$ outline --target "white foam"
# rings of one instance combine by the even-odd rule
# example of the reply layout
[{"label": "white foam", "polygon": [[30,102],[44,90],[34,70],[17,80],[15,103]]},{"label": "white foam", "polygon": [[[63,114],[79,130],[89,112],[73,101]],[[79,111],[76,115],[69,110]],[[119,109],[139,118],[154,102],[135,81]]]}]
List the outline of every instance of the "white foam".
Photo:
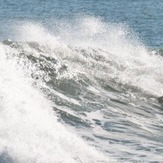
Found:
[{"label": "white foam", "polygon": [[[153,54],[150,50],[145,47],[128,28],[123,25],[106,23],[98,19],[90,17],[84,17],[72,24],[71,23],[66,26],[62,26],[58,33],[48,30],[41,25],[33,23],[28,23],[18,29],[17,34],[18,40],[38,42],[53,51],[53,55],[57,56],[61,61],[66,61],[70,71],[67,72],[77,75],[85,75],[93,84],[97,85],[96,78],[100,79],[106,84],[110,85],[121,84],[126,90],[126,95],[131,89],[141,91],[141,93],[147,92],[152,95],[159,96],[163,85],[163,60],[161,56]],[[81,162],[99,162],[99,160],[108,161],[104,156],[88,146],[82,140],[66,130],[62,125],[58,123],[56,118],[53,114],[50,103],[43,97],[41,93],[32,88],[28,82],[17,74],[15,70],[8,69],[8,65],[2,62],[1,67],[1,93],[1,123],[5,124],[0,129],[0,133],[1,151],[6,150],[12,158],[19,162],[32,162],[34,159],[37,162],[65,162]],[[128,121],[132,122],[140,126],[140,128],[151,133],[155,131],[149,127],[154,123],[153,120],[146,124],[146,118],[141,118],[129,112],[126,114],[125,111],[130,111],[127,109],[122,111],[120,107],[111,109],[118,114],[129,115]],[[115,144],[114,147],[110,147],[106,148],[117,153],[118,157],[121,157],[121,153],[115,152],[119,150],[130,152],[133,154],[141,153],[134,148],[129,146]],[[101,119],[103,114],[88,114],[88,120],[95,118]],[[79,103],[59,93],[55,92],[57,95],[66,100],[72,100],[72,103],[79,105]],[[150,158],[152,153],[153,158],[157,158],[157,154],[151,152],[146,152],[146,159]],[[96,94],[101,93],[100,88],[94,89],[88,86],[88,89]],[[121,135],[117,135],[118,140],[126,137],[131,138],[131,135],[125,133]],[[132,142],[136,138],[140,144],[144,143],[145,138],[137,137],[133,137]],[[105,132],[106,136],[114,137],[114,133]],[[97,126],[97,133],[103,129]],[[147,140],[149,145],[154,141]],[[50,55],[46,51],[46,49],[44,55]],[[103,60],[97,59],[102,56]],[[157,159],[160,161],[162,157],[161,156]],[[135,96],[131,91],[131,95]]]},{"label": "white foam", "polygon": [[1,58],[0,63],[0,117],[0,154],[5,153],[9,156],[13,162],[30,162],[43,163],[47,162],[51,163],[58,162],[72,163],[83,162],[83,163],[90,162],[90,163],[103,161],[104,162],[108,162],[108,158],[101,153],[97,151],[92,147],[89,146],[80,138],[66,130],[64,126],[57,122],[57,119],[52,110],[52,105],[40,92],[33,88],[27,79],[23,78],[21,74],[17,73],[14,67],[6,61],[5,56],[2,45],[1,44],[0,55]]},{"label": "white foam", "polygon": [[[120,24],[114,24],[106,23],[99,19],[92,17],[84,16],[86,17],[78,18],[76,22],[71,24],[63,24],[63,26],[56,27],[55,25],[54,30],[49,31],[41,25],[34,23],[26,23],[18,30],[20,28],[17,28],[18,33],[17,35],[19,40],[40,42],[52,49],[58,49],[54,53],[58,58],[66,60],[69,64],[68,66],[72,68],[71,70],[75,72],[81,72],[87,75],[88,78],[92,79],[95,77],[99,77],[107,82],[113,79],[122,84],[140,89],[145,92],[158,96],[161,95],[161,90],[163,86],[162,78],[163,74],[163,60],[161,56],[156,55],[144,46],[134,33],[127,26]],[[92,59],[89,55],[95,56],[96,54],[105,58],[103,62]],[[85,49],[85,54],[89,57],[84,57],[80,50],[80,49]],[[59,28],[55,34],[56,28]],[[74,51],[74,48],[79,49]]]}]

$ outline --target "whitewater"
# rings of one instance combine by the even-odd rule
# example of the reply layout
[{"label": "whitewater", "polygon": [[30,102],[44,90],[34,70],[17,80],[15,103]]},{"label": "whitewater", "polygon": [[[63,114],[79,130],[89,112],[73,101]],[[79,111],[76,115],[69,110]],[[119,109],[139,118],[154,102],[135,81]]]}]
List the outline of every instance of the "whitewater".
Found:
[{"label": "whitewater", "polygon": [[146,46],[132,29],[125,24],[104,22],[106,21],[97,17],[84,15],[75,19],[71,22],[55,20],[53,26],[49,28],[39,22],[29,21],[18,21],[12,24],[9,37],[1,41],[0,46],[0,162],[5,163],[62,163],[87,163],[132,162],[136,161],[145,162],[151,161],[160,162],[163,160],[163,107],[158,102],[157,98],[163,95],[163,58],[160,51]]}]

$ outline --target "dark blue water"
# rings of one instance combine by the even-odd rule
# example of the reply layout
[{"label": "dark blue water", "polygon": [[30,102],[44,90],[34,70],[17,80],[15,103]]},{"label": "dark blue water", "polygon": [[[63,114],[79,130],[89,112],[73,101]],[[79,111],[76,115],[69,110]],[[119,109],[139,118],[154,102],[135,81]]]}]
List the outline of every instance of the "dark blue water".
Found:
[{"label": "dark blue water", "polygon": [[[1,31],[4,30],[3,27],[7,23],[13,22],[16,20],[23,20],[38,21],[43,22],[49,24],[56,19],[70,19],[70,20],[79,15],[90,15],[95,17],[99,17],[107,22],[119,23],[123,23],[127,25],[136,32],[146,45],[153,47],[157,47],[162,48],[163,44],[163,19],[162,21],[163,14],[162,10],[163,6],[163,2],[160,0],[143,0],[145,1],[138,0],[134,1],[130,0],[125,0],[121,1],[117,0],[88,0],[90,1],[84,0],[69,0],[65,1],[55,0],[50,0],[46,1],[40,0],[21,0],[23,1],[17,0],[11,1],[5,0],[1,0],[0,11],[1,27]],[[1,36],[3,33],[1,32]]]}]

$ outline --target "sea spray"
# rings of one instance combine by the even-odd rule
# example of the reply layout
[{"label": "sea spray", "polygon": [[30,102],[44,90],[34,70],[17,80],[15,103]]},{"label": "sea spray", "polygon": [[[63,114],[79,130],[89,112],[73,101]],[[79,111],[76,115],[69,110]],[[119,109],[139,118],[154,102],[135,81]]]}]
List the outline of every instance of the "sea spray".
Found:
[{"label": "sea spray", "polygon": [[102,154],[98,152],[92,147],[90,147],[80,138],[66,130],[64,126],[59,123],[52,109],[53,106],[51,102],[47,100],[41,92],[35,88],[31,86],[30,82],[19,73],[17,71],[9,61],[9,64],[5,57],[5,53],[3,49],[3,45],[0,45],[1,60],[0,63],[0,88],[1,86],[0,95],[1,100],[0,111],[0,158],[5,162],[35,162],[39,163],[50,162],[48,163],[61,162],[73,163],[82,162],[108,162],[108,158]]},{"label": "sea spray", "polygon": [[[107,23],[97,18],[88,16],[80,17],[73,21],[66,24],[61,22],[55,22],[56,25],[49,30],[41,24],[28,22],[15,27],[17,35],[14,39],[25,44],[23,47],[22,45],[22,50],[31,52],[31,55],[43,55],[54,58],[59,59],[61,63],[66,63],[70,70],[68,74],[80,74],[84,75],[91,80],[96,82],[96,78],[102,80],[106,83],[116,82],[122,85],[122,89],[125,88],[134,92],[141,91],[141,93],[151,95],[151,97],[161,95],[160,88],[162,85],[162,77],[163,71],[162,63],[163,57],[154,54],[157,53],[145,47],[138,37],[136,35],[128,26],[121,24],[115,24]],[[39,45],[35,48],[31,48],[26,45],[27,42],[35,42]]]},{"label": "sea spray", "polygon": [[163,55],[162,51],[163,44],[162,29],[163,5],[162,1],[157,1],[150,0],[146,1],[84,0],[63,1],[57,0],[53,1],[33,0],[21,0],[9,1],[2,0],[0,7],[0,40],[1,44],[0,57],[0,163],[26,162],[114,162],[102,155],[115,158],[116,162],[162,162],[163,158],[163,107],[157,100],[159,96],[162,96],[163,80]]},{"label": "sea spray", "polygon": [[[101,150],[105,154],[117,158],[124,158],[127,160],[138,161],[142,160],[142,150],[144,154],[143,160],[162,160],[160,153],[162,147],[160,130],[157,130],[162,123],[162,115],[159,113],[161,109],[157,102],[156,97],[160,95],[162,84],[162,57],[146,47],[134,36],[130,30],[121,24],[115,24],[107,23],[97,18],[91,17],[83,17],[74,22],[64,26],[54,27],[50,29],[43,25],[36,23],[26,22],[16,29],[17,33],[15,39],[3,41],[4,54],[7,60],[8,67],[14,67],[12,71],[5,74],[18,74],[23,72],[23,77],[17,75],[13,76],[13,83],[18,83],[20,78],[21,83],[16,85],[22,88],[29,87],[27,92],[33,92],[26,95],[24,91],[21,97],[26,100],[30,99],[31,94],[39,94],[33,96],[29,103],[37,108],[39,113],[28,114],[30,117],[35,116],[36,122],[30,120],[26,125],[35,124],[31,126],[36,126],[40,123],[47,124],[57,131],[61,129],[57,126],[62,124],[71,128],[85,139],[87,139],[87,143],[91,144]],[[57,140],[63,130],[56,135],[54,142],[58,148],[55,152],[59,161],[62,149],[61,144],[67,149],[71,147],[64,142],[60,144]],[[75,160],[69,156],[65,157],[75,161],[80,160],[76,156],[79,155],[83,158],[89,158],[83,153],[76,150],[69,150],[68,154],[75,155]],[[51,117],[43,118],[41,122],[38,121],[38,115],[45,114],[40,109],[50,109],[49,116]],[[44,130],[49,136],[54,134],[52,129],[44,127],[41,130],[38,126],[40,133]],[[38,138],[35,144],[43,144],[39,146],[44,146],[44,141]],[[63,131],[62,135],[66,135],[66,140],[71,138],[72,133],[70,132],[70,136]],[[30,159],[36,158],[29,152],[26,157]],[[50,143],[47,147],[51,152],[54,146]],[[98,158],[90,158],[87,162],[94,160],[99,162]],[[10,155],[7,157],[12,158],[16,154]],[[3,151],[2,157],[6,156]],[[45,102],[44,98],[50,100]],[[47,102],[49,107],[45,107]],[[155,153],[148,149],[153,149]],[[105,162],[105,158],[100,159]],[[49,124],[55,124],[53,127]],[[13,88],[17,89],[14,84]],[[17,127],[13,127],[13,131]],[[79,145],[81,143],[74,143]],[[46,157],[47,155],[40,155]],[[32,84],[35,88],[31,87]],[[31,130],[37,131],[32,128]]]}]

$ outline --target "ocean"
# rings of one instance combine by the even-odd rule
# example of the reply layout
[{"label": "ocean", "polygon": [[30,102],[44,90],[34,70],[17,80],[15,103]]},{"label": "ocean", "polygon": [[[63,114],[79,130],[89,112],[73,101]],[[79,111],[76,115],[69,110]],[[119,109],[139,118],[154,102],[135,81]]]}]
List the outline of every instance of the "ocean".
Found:
[{"label": "ocean", "polygon": [[163,1],[159,0],[67,0],[12,0],[0,0],[0,163],[98,163],[145,162],[158,163],[163,162],[163,106],[158,101],[158,97],[163,96]]}]

